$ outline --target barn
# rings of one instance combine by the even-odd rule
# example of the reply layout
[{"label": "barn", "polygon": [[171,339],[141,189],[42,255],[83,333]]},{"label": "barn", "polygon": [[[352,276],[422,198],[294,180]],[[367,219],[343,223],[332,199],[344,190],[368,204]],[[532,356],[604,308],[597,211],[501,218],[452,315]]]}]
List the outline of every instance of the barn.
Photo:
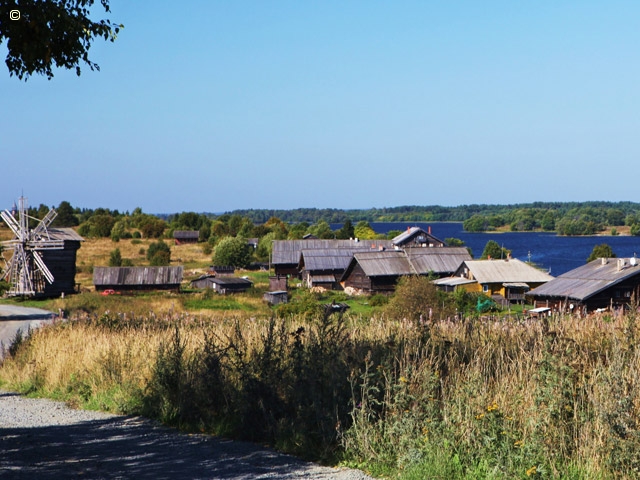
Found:
[{"label": "barn", "polygon": [[199,231],[175,230],[173,233],[173,237],[176,245],[189,244],[197,243],[199,238]]},{"label": "barn", "polygon": [[179,290],[183,276],[183,266],[150,266],[148,267],[94,267],[93,280],[95,288],[99,291],[109,289],[121,291],[164,290]]}]

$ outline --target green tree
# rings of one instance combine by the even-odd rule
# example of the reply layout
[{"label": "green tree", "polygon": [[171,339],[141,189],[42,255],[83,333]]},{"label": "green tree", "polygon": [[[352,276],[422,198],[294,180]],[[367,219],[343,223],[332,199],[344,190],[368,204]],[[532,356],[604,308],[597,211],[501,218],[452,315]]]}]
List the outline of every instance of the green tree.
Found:
[{"label": "green tree", "polygon": [[248,246],[245,238],[239,237],[225,237],[219,241],[215,248],[213,259],[214,264],[224,266],[233,266],[237,268],[245,268],[250,264],[252,253]]},{"label": "green tree", "polygon": [[[89,17],[95,0],[21,0],[0,2],[0,44],[6,42],[8,52],[5,62],[9,70],[10,76],[16,75],[19,79],[26,79],[34,74],[46,75],[48,79],[54,78],[53,69],[59,67],[75,70],[77,75],[81,74],[80,64],[85,64],[92,70],[99,70],[99,66],[88,58],[89,50],[94,39],[99,38],[113,42],[123,25],[113,23],[108,19],[93,20]],[[20,19],[16,21],[10,19],[9,12],[15,9],[20,10]],[[106,13],[110,13],[109,0],[99,0]]]},{"label": "green tree", "polygon": [[56,210],[58,214],[52,223],[52,226],[57,227],[72,227],[76,226],[80,223],[74,213],[74,210],[70,203],[66,201],[62,201]]},{"label": "green tree", "polygon": [[335,233],[331,229],[329,224],[326,221],[322,220],[317,223],[318,224],[313,225],[308,228],[308,233],[314,235],[318,238],[323,239],[331,239],[335,238]]},{"label": "green tree", "polygon": [[342,227],[336,233],[336,239],[349,239],[355,237],[355,231],[353,226],[351,220],[347,219],[344,223]]},{"label": "green tree", "polygon": [[117,248],[116,249],[110,252],[109,265],[111,267],[118,267],[122,266],[122,261],[123,261],[120,250],[121,249]]},{"label": "green tree", "polygon": [[445,239],[445,241],[446,245],[452,247],[460,247],[465,245],[465,243],[463,240],[453,237],[449,237]]},{"label": "green tree", "polygon": [[259,261],[265,262],[269,261],[270,256],[272,252],[273,240],[277,239],[276,232],[270,232],[259,240],[258,246],[255,253],[256,257]]},{"label": "green tree", "polygon": [[613,252],[611,247],[608,244],[605,243],[594,246],[594,247],[590,255],[587,259],[587,263],[588,263],[599,258],[616,258],[616,254]]},{"label": "green tree", "polygon": [[170,264],[170,258],[171,254],[170,247],[166,243],[161,240],[150,244],[147,250],[146,256],[152,266],[166,266]]},{"label": "green tree", "polygon": [[485,246],[482,254],[481,259],[494,259],[507,258],[511,251],[501,246],[493,240],[489,240]]},{"label": "green tree", "polygon": [[544,214],[541,221],[541,226],[543,230],[547,231],[551,231],[555,230],[555,219],[556,217],[553,211],[549,210],[544,213]]},{"label": "green tree", "polygon": [[377,238],[377,234],[371,227],[368,221],[359,221],[356,225],[354,229],[354,234],[356,238],[363,239],[373,239]]}]

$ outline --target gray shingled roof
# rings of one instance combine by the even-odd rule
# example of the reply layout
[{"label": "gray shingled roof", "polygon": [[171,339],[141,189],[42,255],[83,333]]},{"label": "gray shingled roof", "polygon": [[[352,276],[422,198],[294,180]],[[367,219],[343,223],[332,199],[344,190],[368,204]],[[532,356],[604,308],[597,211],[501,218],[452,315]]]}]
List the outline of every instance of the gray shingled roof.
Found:
[{"label": "gray shingled roof", "polygon": [[[533,296],[570,298],[583,301],[608,288],[640,273],[640,262],[633,258],[620,259],[614,258],[608,258],[604,264],[602,259],[597,259],[587,264],[565,273],[543,285],[532,290],[529,294]],[[619,266],[619,261],[624,261],[624,265]]]},{"label": "gray shingled roof", "polygon": [[468,267],[475,280],[480,284],[493,283],[515,282],[534,283],[547,282],[555,278],[550,275],[517,259],[513,259],[506,260],[468,260],[464,262],[464,266]]},{"label": "gray shingled roof", "polygon": [[107,286],[122,285],[138,286],[145,285],[180,285],[183,275],[183,266],[164,266],[162,267],[94,267],[93,278],[93,282],[95,286],[109,285]]},{"label": "gray shingled roof", "polygon": [[179,230],[175,230],[173,233],[173,238],[176,239],[198,239],[199,237],[199,231]]},{"label": "gray shingled roof", "polygon": [[443,240],[440,240],[420,227],[410,227],[404,232],[398,235],[392,239],[393,246],[394,245],[402,246],[405,243],[410,240],[414,237],[421,234],[425,236],[427,239],[431,239],[433,243],[440,243],[444,244]]},{"label": "gray shingled roof", "polygon": [[302,250],[315,250],[319,251],[337,249],[346,249],[352,252],[372,249],[372,245],[388,248],[393,248],[391,240],[359,240],[309,239],[303,240],[274,240],[273,243],[271,264],[275,265],[284,264],[298,264],[300,260]]},{"label": "gray shingled roof", "polygon": [[71,228],[48,228],[47,230],[51,239],[52,240],[75,241],[84,241],[84,238],[78,234]]},{"label": "gray shingled roof", "polygon": [[372,252],[355,252],[352,262],[357,261],[367,276],[392,276],[418,274],[427,274],[432,271],[438,274],[453,273],[462,262],[471,258],[465,247],[439,247],[437,248],[415,248],[403,250],[392,250]]}]

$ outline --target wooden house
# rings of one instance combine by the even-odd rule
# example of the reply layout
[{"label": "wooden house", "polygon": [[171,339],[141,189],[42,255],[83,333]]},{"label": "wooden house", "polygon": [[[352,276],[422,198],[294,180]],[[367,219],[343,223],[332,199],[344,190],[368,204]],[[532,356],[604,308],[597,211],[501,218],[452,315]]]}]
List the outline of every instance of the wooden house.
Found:
[{"label": "wooden house", "polygon": [[176,245],[189,244],[197,243],[199,239],[199,231],[175,230],[173,233],[173,237]]},{"label": "wooden house", "polygon": [[44,262],[54,278],[53,283],[44,282],[37,296],[46,297],[58,297],[64,294],[71,294],[77,292],[77,286],[75,281],[77,250],[81,247],[81,242],[85,240],[71,228],[48,228],[50,240],[64,241],[62,249],[41,250],[40,253]]},{"label": "wooden house", "polygon": [[566,313],[579,313],[584,314],[602,309],[614,309],[625,308],[640,299],[640,262],[633,256],[632,258],[601,258],[563,274],[539,287],[532,290],[529,294],[533,300],[535,308],[550,308],[553,312]]},{"label": "wooden house", "polygon": [[272,249],[271,264],[273,267],[276,275],[285,275],[301,277],[300,265],[302,250],[308,250],[323,251],[330,250],[335,251],[340,250],[342,254],[351,256],[355,251],[367,251],[393,248],[393,243],[389,240],[365,240],[353,239],[347,240],[327,239],[304,239],[300,240],[274,240]]},{"label": "wooden house", "polygon": [[463,261],[472,259],[466,248],[462,247],[441,247],[439,248],[414,248],[368,252],[355,252],[340,280],[341,285],[345,288],[349,287],[367,293],[388,293],[393,292],[400,277],[411,275],[430,275],[442,276],[451,275]]},{"label": "wooden house", "polygon": [[225,295],[227,294],[244,292],[253,286],[253,284],[250,280],[243,278],[227,276],[220,277],[209,275],[205,275],[191,282],[191,286],[195,288],[210,288],[219,293]]},{"label": "wooden house", "polygon": [[465,260],[454,273],[454,278],[442,279],[434,282],[438,287],[451,287],[454,280],[460,278],[468,281],[458,283],[458,287],[471,292],[481,292],[498,300],[504,299],[509,302],[523,302],[528,291],[552,280],[552,276],[526,263],[514,258],[509,258],[501,260]]},{"label": "wooden house", "polygon": [[431,234],[431,227],[428,227],[427,231],[419,227],[408,227],[406,231],[393,238],[392,242],[394,246],[402,248],[417,247],[444,247],[447,245],[442,241]]},{"label": "wooden house", "polygon": [[150,266],[148,267],[94,267],[93,280],[95,288],[99,291],[109,289],[120,291],[163,290],[172,290],[179,291],[183,276],[183,266],[160,266],[154,267]]}]

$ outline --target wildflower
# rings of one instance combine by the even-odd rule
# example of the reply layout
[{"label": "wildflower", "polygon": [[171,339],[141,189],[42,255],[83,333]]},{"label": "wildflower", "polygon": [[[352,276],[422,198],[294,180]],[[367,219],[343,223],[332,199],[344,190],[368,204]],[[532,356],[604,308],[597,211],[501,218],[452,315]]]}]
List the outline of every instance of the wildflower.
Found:
[{"label": "wildflower", "polygon": [[527,476],[535,475],[537,472],[537,468],[538,467],[534,466],[530,468],[525,472]]},{"label": "wildflower", "polygon": [[429,435],[428,434],[429,430],[425,427],[422,428],[422,433],[425,437]]},{"label": "wildflower", "polygon": [[402,376],[399,379],[399,381],[402,383],[407,383],[408,381],[408,379],[406,377]]},{"label": "wildflower", "polygon": [[516,440],[518,441],[514,442],[514,446],[517,448],[519,448],[523,446],[524,445],[524,441],[522,440]]},{"label": "wildflower", "polygon": [[482,419],[485,415],[484,413],[481,413],[475,416],[477,417],[474,417],[478,420]]},{"label": "wildflower", "polygon": [[491,412],[499,409],[499,406],[494,401],[494,403],[488,406],[487,408],[487,412]]}]

